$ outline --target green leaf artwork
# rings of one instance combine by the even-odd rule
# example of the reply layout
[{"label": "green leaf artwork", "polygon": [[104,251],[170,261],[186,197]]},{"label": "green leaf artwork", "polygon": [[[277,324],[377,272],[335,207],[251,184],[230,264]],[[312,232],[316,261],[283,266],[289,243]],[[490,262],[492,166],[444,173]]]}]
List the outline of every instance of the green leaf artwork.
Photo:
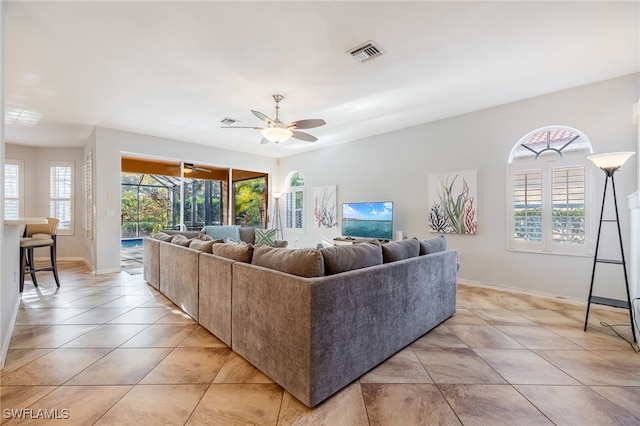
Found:
[{"label": "green leaf artwork", "polygon": [[477,219],[476,170],[462,172],[432,175],[429,176],[429,228],[431,232],[467,234],[477,234]]}]

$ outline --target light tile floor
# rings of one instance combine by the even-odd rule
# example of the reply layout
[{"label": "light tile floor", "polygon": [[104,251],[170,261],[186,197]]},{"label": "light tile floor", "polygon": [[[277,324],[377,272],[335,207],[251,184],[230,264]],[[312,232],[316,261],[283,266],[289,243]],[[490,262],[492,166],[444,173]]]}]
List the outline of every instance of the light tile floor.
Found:
[{"label": "light tile floor", "polygon": [[[95,276],[79,263],[60,262],[61,287],[57,290],[50,273],[39,273],[40,288],[36,289],[27,281],[5,367],[1,372],[0,399],[3,424],[128,425],[212,424],[404,425],[431,424],[500,425],[550,424],[567,425],[640,425],[640,355],[599,321],[622,325],[615,328],[631,340],[626,311],[596,306],[592,312],[588,332],[582,330],[585,307],[563,302],[483,288],[459,286],[457,314],[314,409],[310,410],[204,329],[143,281],[142,276],[123,273]],[[10,417],[19,415],[28,418],[20,420]],[[38,417],[59,417],[49,421]]]}]

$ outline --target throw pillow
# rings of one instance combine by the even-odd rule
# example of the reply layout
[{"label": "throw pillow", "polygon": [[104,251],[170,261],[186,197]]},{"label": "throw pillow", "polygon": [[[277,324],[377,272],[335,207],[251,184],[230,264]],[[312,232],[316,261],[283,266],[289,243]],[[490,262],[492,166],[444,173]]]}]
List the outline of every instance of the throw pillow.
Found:
[{"label": "throw pillow", "polygon": [[255,245],[264,245],[272,247],[275,247],[275,241],[276,237],[277,229],[269,229],[255,228]]},{"label": "throw pillow", "polygon": [[319,250],[311,249],[295,249],[273,248],[265,245],[255,246],[253,257],[252,264],[290,274],[307,278],[319,277],[324,275],[324,264],[322,255]]},{"label": "throw pillow", "polygon": [[395,241],[383,244],[382,243],[383,262],[387,263],[419,256],[420,248],[420,244],[417,238],[412,238],[399,241]]},{"label": "throw pillow", "polygon": [[441,236],[427,240],[420,241],[420,255],[424,255],[438,252],[447,250],[447,244],[445,236],[441,234]]},{"label": "throw pillow", "polygon": [[340,245],[321,249],[320,251],[324,259],[324,267],[325,275],[330,275],[371,266],[382,264],[383,260],[381,244],[376,240],[371,242],[346,245]]},{"label": "throw pillow", "polygon": [[251,263],[254,249],[253,245],[242,242],[243,243],[214,243],[212,247],[212,254],[229,259],[246,263]]}]

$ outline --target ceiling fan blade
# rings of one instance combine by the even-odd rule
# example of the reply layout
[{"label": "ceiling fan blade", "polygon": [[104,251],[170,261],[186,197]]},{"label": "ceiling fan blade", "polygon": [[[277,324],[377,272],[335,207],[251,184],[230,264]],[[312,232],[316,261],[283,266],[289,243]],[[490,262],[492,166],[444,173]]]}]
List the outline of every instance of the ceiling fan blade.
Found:
[{"label": "ceiling fan blade", "polygon": [[258,111],[252,110],[250,111],[257,117],[263,121],[273,126],[275,125],[274,121],[264,114]]},{"label": "ceiling fan blade", "polygon": [[308,129],[318,127],[326,124],[326,122],[322,119],[304,119],[306,120],[301,120],[289,123],[286,127],[294,127],[297,129]]},{"label": "ceiling fan blade", "polygon": [[260,144],[265,144],[270,142],[267,138],[263,137],[260,142]]},{"label": "ceiling fan blade", "polygon": [[292,130],[292,137],[301,140],[311,142],[313,142],[317,140],[317,138],[307,133],[301,132],[294,130]]}]

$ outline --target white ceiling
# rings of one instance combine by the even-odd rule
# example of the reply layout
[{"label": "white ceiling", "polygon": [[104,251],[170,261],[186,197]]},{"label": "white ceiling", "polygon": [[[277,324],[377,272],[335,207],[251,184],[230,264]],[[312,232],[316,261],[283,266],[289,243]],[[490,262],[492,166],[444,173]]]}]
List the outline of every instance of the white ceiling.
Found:
[{"label": "white ceiling", "polygon": [[[458,2],[411,1],[261,2],[167,2],[155,1],[127,2],[5,1],[5,98],[7,142],[44,147],[83,146],[94,125],[276,157],[280,157],[390,131],[640,71],[640,1],[625,2]],[[249,112],[252,108],[274,117],[272,93],[284,94],[280,114],[284,122],[308,118],[323,118],[327,125],[307,131],[320,139],[314,143],[292,140],[279,144],[259,145],[260,133],[250,129],[220,129],[220,120],[230,116],[246,126],[263,124]],[[383,49],[385,55],[362,64],[346,52],[371,39]]]}]

